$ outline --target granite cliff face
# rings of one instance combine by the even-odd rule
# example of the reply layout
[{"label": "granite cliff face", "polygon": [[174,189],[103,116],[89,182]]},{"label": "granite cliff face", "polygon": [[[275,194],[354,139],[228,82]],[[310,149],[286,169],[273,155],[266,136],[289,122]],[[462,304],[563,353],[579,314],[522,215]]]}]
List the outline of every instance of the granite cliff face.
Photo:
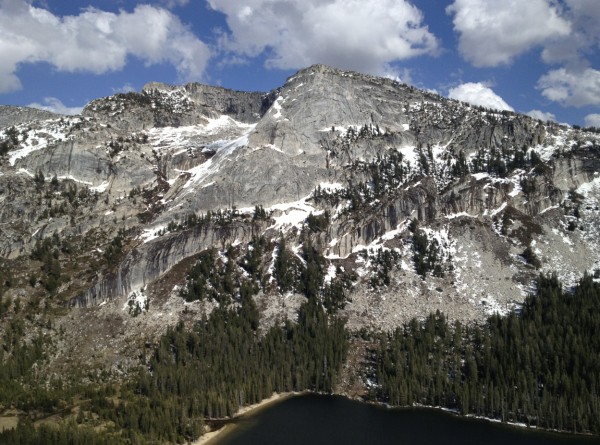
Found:
[{"label": "granite cliff face", "polygon": [[[183,284],[181,272],[198,253],[212,245],[223,252],[231,244],[245,252],[254,238],[261,235],[272,243],[284,236],[296,254],[307,237],[319,245],[326,258],[329,280],[341,270],[355,274],[350,297],[344,309],[352,328],[392,329],[413,316],[422,316],[439,309],[454,319],[477,320],[494,311],[504,312],[522,301],[538,271],[556,271],[568,286],[584,273],[600,270],[600,136],[517,114],[474,107],[389,80],[318,65],[299,71],[282,86],[268,93],[244,93],[192,83],[181,87],[150,82],[140,93],[121,94],[91,101],[80,116],[62,117],[35,111],[3,107],[0,111],[0,136],[5,148],[0,169],[0,252],[6,264],[20,264],[23,281],[45,241],[58,250],[57,257],[68,274],[54,291],[65,305],[80,308],[124,302],[143,290],[159,299],[148,311],[163,312],[157,286],[168,293]],[[288,301],[272,286],[261,293],[264,316],[276,319]],[[431,269],[418,270],[415,243],[417,238],[427,246]],[[382,272],[381,252],[392,252],[394,264],[386,268],[384,286],[372,280]],[[32,292],[25,287],[11,291],[27,299],[29,294],[46,295],[38,285]],[[268,271],[277,248],[262,259]],[[315,227],[309,218],[321,218]]]}]

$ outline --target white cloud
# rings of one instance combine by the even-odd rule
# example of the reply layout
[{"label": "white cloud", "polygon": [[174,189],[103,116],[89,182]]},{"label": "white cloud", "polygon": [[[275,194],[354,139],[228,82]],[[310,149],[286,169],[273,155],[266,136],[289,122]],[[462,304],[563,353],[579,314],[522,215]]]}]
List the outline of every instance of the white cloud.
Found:
[{"label": "white cloud", "polygon": [[63,104],[59,99],[52,97],[45,97],[43,100],[43,104],[37,103],[32,103],[27,106],[30,107],[50,111],[55,113],[67,115],[71,115],[80,114],[83,108],[84,107],[68,107]]},{"label": "white cloud", "polygon": [[600,105],[600,71],[590,68],[586,68],[582,70],[571,70],[563,68],[550,71],[539,79],[536,88],[542,90],[542,95],[551,100],[564,105],[574,106],[579,107],[589,105]]},{"label": "white cloud", "polygon": [[526,115],[532,117],[532,118],[544,121],[556,121],[556,117],[553,113],[541,111],[542,110],[532,110],[528,112],[527,111]]},{"label": "white cloud", "polygon": [[479,82],[475,83],[465,83],[449,90],[448,98],[454,99],[488,108],[503,110],[514,111],[512,107],[508,104],[490,88],[482,83]]},{"label": "white cloud", "polygon": [[572,33],[565,38],[553,42],[544,49],[543,56],[544,61],[548,63],[560,63],[565,62],[572,64],[581,65],[586,53],[600,45],[600,28],[597,23],[600,23],[600,10],[597,0],[565,0],[567,7],[564,12],[565,16],[572,22]]},{"label": "white cloud", "polygon": [[128,82],[126,82],[123,86],[116,88],[112,88],[113,92],[116,93],[124,93],[135,92],[136,90],[136,88],[132,86],[132,84]]},{"label": "white cloud", "polygon": [[587,127],[593,127],[600,128],[600,114],[590,114],[586,116],[585,116],[584,120],[586,128]]},{"label": "white cloud", "polygon": [[165,5],[167,8],[171,9],[177,7],[181,7],[187,5],[189,2],[189,0],[161,0],[161,3]]},{"label": "white cloud", "polygon": [[446,12],[453,15],[454,30],[459,33],[459,50],[464,58],[478,67],[493,66],[510,63],[517,56],[539,45],[560,40],[571,32],[570,22],[559,15],[559,11],[554,4],[548,0],[454,0],[454,3],[447,7]]},{"label": "white cloud", "polygon": [[0,93],[19,89],[21,84],[17,74],[19,64],[38,62],[48,62],[61,71],[85,71],[97,74],[123,69],[130,55],[139,58],[147,64],[169,63],[175,67],[182,80],[198,80],[202,77],[207,62],[211,55],[208,47],[193,34],[175,15],[164,9],[147,5],[139,5],[131,12],[121,11],[117,14],[89,7],[76,16],[57,17],[45,9],[34,7],[24,0],[0,0]]},{"label": "white cloud", "polygon": [[600,10],[597,0],[455,0],[445,11],[453,15],[454,30],[459,34],[459,50],[466,60],[479,67],[491,67],[510,63],[518,56],[534,48],[540,48],[542,60],[548,64],[562,64],[562,67],[550,71],[539,79],[536,87],[544,97],[565,106],[600,105],[600,71],[592,67],[589,56],[596,56],[600,45]]},{"label": "white cloud", "polygon": [[263,53],[267,55],[266,66],[284,69],[294,69],[317,63],[323,63],[343,68],[383,75],[390,73],[390,63],[425,54],[437,54],[439,42],[423,23],[424,18],[420,10],[405,0],[290,0],[286,1],[260,0],[208,0],[209,5],[215,10],[225,13],[230,32],[221,36],[221,47],[236,54],[252,57]]},{"label": "white cloud", "polygon": [[400,83],[404,83],[409,85],[413,85],[412,73],[410,69],[404,68],[400,70],[396,70],[391,67],[387,67],[387,69],[381,74],[382,76]]}]

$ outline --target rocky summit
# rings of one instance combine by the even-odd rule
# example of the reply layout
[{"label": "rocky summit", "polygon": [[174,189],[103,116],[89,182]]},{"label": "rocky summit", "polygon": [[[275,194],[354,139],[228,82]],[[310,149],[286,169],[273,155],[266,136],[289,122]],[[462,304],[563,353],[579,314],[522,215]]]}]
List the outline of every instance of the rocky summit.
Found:
[{"label": "rocky summit", "polygon": [[337,303],[351,330],[390,331],[411,319],[439,310],[451,320],[475,321],[519,307],[541,273],[556,273],[568,291],[585,273],[600,276],[600,135],[594,132],[458,102],[391,80],[317,65],[299,71],[282,86],[268,93],[239,92],[195,83],[181,86],[150,83],[139,93],[119,94],[89,102],[80,116],[60,116],[36,110],[12,107],[0,107],[0,265],[3,299],[36,309],[26,321],[54,339],[50,372],[78,365],[120,373],[137,364],[139,352],[172,325],[201,318],[219,305],[232,303],[215,298],[184,298],[191,284],[189,273],[207,251],[213,252],[210,261],[232,273],[238,282],[253,282],[259,289],[254,297],[265,327],[293,317],[306,295],[282,283],[281,252],[290,251],[288,273],[306,274],[312,264],[305,253],[307,244],[319,255],[320,289],[344,288],[342,300]]}]

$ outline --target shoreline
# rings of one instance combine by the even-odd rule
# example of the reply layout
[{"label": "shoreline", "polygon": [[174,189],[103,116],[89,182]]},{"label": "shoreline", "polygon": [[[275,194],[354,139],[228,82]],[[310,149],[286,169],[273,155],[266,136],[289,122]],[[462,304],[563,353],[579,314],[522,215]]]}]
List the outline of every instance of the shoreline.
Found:
[{"label": "shoreline", "polygon": [[[409,405],[391,405],[385,402],[374,400],[366,400],[359,396],[353,396],[343,393],[334,393],[330,395],[343,397],[349,400],[372,405],[378,407],[389,410],[398,409],[419,409],[440,411],[462,419],[482,421],[488,422],[511,428],[532,430],[533,432],[548,433],[560,435],[568,435],[586,437],[600,437],[600,436],[589,432],[577,432],[566,430],[553,429],[541,427],[537,425],[527,425],[526,423],[514,421],[503,421],[498,418],[479,416],[473,413],[462,414],[458,409],[441,406],[427,405],[416,403]],[[298,394],[312,393],[310,391],[306,391]]]},{"label": "shoreline", "polygon": [[493,423],[511,428],[531,430],[535,432],[556,434],[559,435],[568,435],[586,437],[598,437],[594,434],[589,432],[577,432],[566,430],[553,429],[541,427],[537,425],[527,425],[526,423],[514,421],[502,421],[501,419],[476,415],[472,413],[462,414],[456,409],[442,406],[424,405],[416,403],[411,405],[390,405],[384,402],[376,401],[367,401],[360,398],[354,398],[341,394],[334,394],[363,403],[367,403],[387,409],[419,409],[440,411],[459,418],[464,419],[482,421]]},{"label": "shoreline", "polygon": [[283,393],[274,393],[268,398],[264,399],[257,403],[241,407],[231,418],[223,419],[228,421],[228,423],[220,428],[213,431],[207,431],[198,439],[190,445],[207,445],[212,444],[215,439],[236,426],[231,421],[246,415],[253,414],[274,403],[303,393],[300,392],[285,392]]},{"label": "shoreline", "polygon": [[[379,401],[371,401],[365,400],[359,397],[353,397],[346,394],[338,394],[334,393],[333,395],[343,397],[347,399],[376,406],[387,409],[420,409],[440,411],[453,416],[460,418],[483,421],[506,426],[510,428],[525,429],[540,432],[588,437],[594,437],[591,433],[575,432],[563,430],[549,429],[518,422],[503,421],[499,419],[480,416],[473,414],[462,414],[456,410],[441,406],[434,406],[417,404],[402,406],[389,405]],[[247,415],[252,415],[274,403],[280,401],[303,394],[312,393],[311,391],[274,393],[268,398],[264,399],[260,402],[242,407],[231,418],[223,419],[228,422],[220,428],[212,431],[207,431],[197,440],[191,443],[191,445],[215,445],[217,437],[222,437],[226,432],[236,427],[234,420]]]}]

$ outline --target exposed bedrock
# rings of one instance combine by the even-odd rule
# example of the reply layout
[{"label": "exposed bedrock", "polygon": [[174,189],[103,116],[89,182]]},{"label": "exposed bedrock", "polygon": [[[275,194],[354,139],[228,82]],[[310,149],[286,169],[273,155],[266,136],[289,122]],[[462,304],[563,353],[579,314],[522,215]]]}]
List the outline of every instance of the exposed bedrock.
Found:
[{"label": "exposed bedrock", "polygon": [[261,233],[264,228],[260,223],[234,223],[226,227],[208,226],[195,228],[179,232],[164,235],[139,246],[128,253],[115,271],[99,278],[98,283],[71,301],[71,306],[82,307],[97,305],[107,300],[123,297],[135,290],[141,289],[166,272],[182,260],[210,247],[223,247],[235,241],[244,242],[249,242],[254,234]]}]

